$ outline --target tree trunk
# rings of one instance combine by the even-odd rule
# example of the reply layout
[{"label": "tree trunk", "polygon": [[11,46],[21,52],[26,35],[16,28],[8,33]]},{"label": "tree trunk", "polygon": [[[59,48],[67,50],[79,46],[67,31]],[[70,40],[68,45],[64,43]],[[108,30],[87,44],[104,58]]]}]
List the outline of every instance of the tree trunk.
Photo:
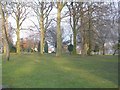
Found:
[{"label": "tree trunk", "polygon": [[113,55],[115,55],[117,50],[115,48]]},{"label": "tree trunk", "polygon": [[10,61],[9,60],[10,56],[9,44],[7,41],[6,46],[7,44],[6,53],[6,60]]},{"label": "tree trunk", "polygon": [[81,51],[82,55],[83,56],[87,55],[87,50],[88,46],[87,48],[86,36],[84,34],[82,42],[82,53]]},{"label": "tree trunk", "polygon": [[[7,48],[6,44],[5,35],[4,28],[2,28],[2,33],[3,41],[3,45],[4,45],[3,49],[4,53],[3,51],[4,55],[6,55],[6,48]],[[2,25],[2,27],[3,27],[3,26]]]},{"label": "tree trunk", "polygon": [[[83,22],[84,18],[83,7],[81,6],[81,11],[80,9],[81,13],[80,11],[81,15],[81,22],[80,20],[81,24],[81,31],[80,29],[81,33],[81,36],[82,40],[81,44],[82,42],[81,51],[82,56],[88,55],[87,54],[87,44],[86,31],[84,27],[84,23],[83,25],[84,21]],[[83,4],[81,1],[81,5]]]},{"label": "tree trunk", "polygon": [[7,36],[8,32],[7,31],[8,27],[6,27],[5,22],[6,22],[5,18],[5,14],[2,8],[1,1],[0,4],[0,8],[2,16],[2,27],[4,34],[3,32],[4,36],[3,34],[4,38],[3,36],[4,40],[4,44],[6,45],[6,58],[5,59],[9,61],[10,55],[9,47],[9,43],[8,34]]},{"label": "tree trunk", "polygon": [[17,20],[17,33],[16,31],[17,39],[17,44],[16,42],[17,46],[16,44],[17,54],[20,54],[20,33],[19,26],[19,22]]},{"label": "tree trunk", "polygon": [[[4,53],[5,57],[6,58],[4,59],[9,61],[10,57],[10,53],[9,46],[9,42],[7,40],[4,40],[5,46],[6,48],[4,52],[6,53]],[[4,38],[6,39],[6,37]]]},{"label": "tree trunk", "polygon": [[73,51],[74,56],[77,52],[76,51],[76,14],[75,7],[72,6],[73,12],[73,45],[74,43]]},{"label": "tree trunk", "polygon": [[75,16],[73,16],[73,38],[74,36],[73,41],[74,44],[73,51],[74,56],[76,53],[76,28],[75,21],[76,23],[75,18]]},{"label": "tree trunk", "polygon": [[91,15],[90,6],[88,6],[88,15],[89,19],[88,26],[88,32],[89,40],[88,44],[89,42],[88,46],[89,44],[88,55],[91,55],[92,48],[90,47],[92,46],[91,43],[91,25],[92,27],[91,22]]},{"label": "tree trunk", "polygon": [[[4,20],[5,16],[4,18],[2,14],[2,31],[3,43],[4,47],[3,48],[3,52],[5,56],[6,54],[6,47],[7,49],[5,36],[4,23],[5,25],[3,18]],[[2,6],[0,6],[0,10],[3,14],[4,12],[3,13],[1,8]],[[1,5],[1,1],[0,4]]]},{"label": "tree trunk", "polygon": [[105,55],[105,47],[103,42],[103,55]]},{"label": "tree trunk", "polygon": [[61,34],[61,30],[60,26],[61,18],[61,11],[60,2],[57,2],[57,8],[58,6],[57,15],[57,49],[56,56],[60,56],[62,52],[62,46],[61,43],[62,45]]},{"label": "tree trunk", "polygon": [[41,9],[40,22],[40,51],[41,55],[43,55],[44,45],[44,23],[43,10]]}]

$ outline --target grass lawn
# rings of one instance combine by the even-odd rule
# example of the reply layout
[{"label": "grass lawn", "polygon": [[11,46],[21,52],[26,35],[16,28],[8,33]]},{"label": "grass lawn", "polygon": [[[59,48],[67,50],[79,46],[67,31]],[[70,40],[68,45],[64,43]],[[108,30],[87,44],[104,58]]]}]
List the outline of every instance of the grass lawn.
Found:
[{"label": "grass lawn", "polygon": [[3,82],[2,80],[3,87],[20,88],[117,88],[118,86],[118,57],[116,56],[91,56],[83,57],[76,55],[77,56],[64,55],[61,57],[55,57],[55,55],[51,54],[41,56],[37,54],[29,54],[19,55],[11,54],[11,61],[7,62],[2,61],[2,76]]}]

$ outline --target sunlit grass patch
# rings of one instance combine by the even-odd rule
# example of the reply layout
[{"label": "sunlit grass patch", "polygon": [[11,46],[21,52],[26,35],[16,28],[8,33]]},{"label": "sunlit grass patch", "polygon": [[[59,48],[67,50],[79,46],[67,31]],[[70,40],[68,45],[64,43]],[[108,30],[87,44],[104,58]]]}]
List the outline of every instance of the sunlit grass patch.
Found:
[{"label": "sunlit grass patch", "polygon": [[58,58],[51,54],[51,55],[47,54],[43,55],[40,55],[36,53],[37,54],[29,54],[31,55],[26,54],[20,55],[16,55],[12,54],[11,57],[11,61],[7,62],[3,62],[3,82],[2,84],[8,87],[14,87],[21,88],[19,87],[30,88],[75,88],[114,88],[118,86],[118,57],[116,56],[90,56],[82,57],[77,55],[77,56],[64,55]]}]

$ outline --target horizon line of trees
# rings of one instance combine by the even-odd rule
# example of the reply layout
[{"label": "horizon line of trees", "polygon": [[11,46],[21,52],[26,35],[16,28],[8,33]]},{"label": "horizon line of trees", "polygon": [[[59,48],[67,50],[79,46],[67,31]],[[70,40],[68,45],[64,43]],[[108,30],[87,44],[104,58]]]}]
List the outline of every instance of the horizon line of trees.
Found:
[{"label": "horizon line of trees", "polygon": [[[9,31],[8,25],[9,21],[8,22],[8,17],[11,16],[15,19],[16,28],[14,31],[17,37],[16,49],[16,53],[18,54],[22,53],[20,51],[20,32],[22,28],[23,23],[26,19],[30,17],[30,13],[34,12],[34,16],[36,17],[39,23],[36,25],[33,19],[32,21],[35,27],[38,31],[39,32],[40,46],[40,54],[43,55],[44,48],[46,43],[44,42],[48,41],[56,47],[56,56],[61,56],[62,52],[62,44],[65,37],[66,36],[62,36],[67,32],[64,29],[65,25],[61,27],[62,20],[65,18],[68,18],[68,24],[69,24],[72,31],[72,38],[69,34],[70,40],[70,45],[73,39],[73,49],[69,49],[74,51],[71,51],[73,55],[77,54],[76,48],[79,43],[81,47],[81,52],[82,56],[88,55],[92,55],[92,51],[99,51],[99,49],[102,49],[103,53],[104,56],[105,54],[105,43],[107,42],[111,42],[115,44],[115,46],[118,42],[118,28],[119,24],[118,19],[119,12],[118,11],[118,2],[63,2],[59,0],[56,2],[44,2],[39,0],[35,0],[32,2],[20,2],[18,1],[12,2],[2,1],[4,0],[0,1],[0,10],[2,17],[2,28],[3,38],[4,52],[6,55],[7,59],[9,59],[10,52],[9,48],[10,40],[9,41],[10,36],[9,36],[11,32],[7,32]],[[55,18],[50,18],[50,15],[53,9],[57,9],[57,13]],[[53,22],[56,22],[56,26],[53,26]],[[65,10],[63,16],[63,9]]]}]

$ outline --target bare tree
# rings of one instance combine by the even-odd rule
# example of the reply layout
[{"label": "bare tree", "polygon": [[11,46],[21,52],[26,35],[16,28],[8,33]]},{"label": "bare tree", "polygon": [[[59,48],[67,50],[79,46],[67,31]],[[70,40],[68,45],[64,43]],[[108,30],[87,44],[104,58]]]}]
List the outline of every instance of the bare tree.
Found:
[{"label": "bare tree", "polygon": [[61,23],[61,12],[66,3],[67,2],[60,2],[60,0],[58,0],[57,3],[57,51],[56,56],[60,56],[62,52],[62,46],[61,33],[61,25],[60,27]]},{"label": "bare tree", "polygon": [[16,28],[17,42],[17,46],[16,44],[17,49],[17,53],[20,54],[20,33],[21,27],[23,23],[26,19],[28,14],[29,14],[28,9],[30,7],[27,7],[25,2],[21,2],[17,1],[19,2],[10,2],[9,4],[9,8],[10,8],[12,12],[11,13],[12,17],[15,19],[16,23]]},{"label": "bare tree", "polygon": [[40,30],[40,53],[43,54],[44,48],[45,36],[45,32],[46,30],[49,26],[52,20],[49,20],[49,17],[48,17],[52,9],[52,1],[51,3],[47,2],[42,2],[44,1],[36,0],[38,1],[34,1],[34,4],[33,2],[31,6],[35,13],[39,24]]},{"label": "bare tree", "polygon": [[77,39],[76,41],[77,31],[77,27],[79,22],[80,12],[79,14],[80,9],[80,5],[79,2],[71,2],[69,6],[68,4],[67,6],[69,10],[70,18],[70,25],[72,29],[73,33],[73,42],[74,46],[73,50],[73,54],[74,54],[78,53],[76,51]]},{"label": "bare tree", "polygon": [[[0,11],[1,11],[1,15],[2,15],[2,30],[3,30],[3,40],[4,40],[4,44],[6,46],[6,53],[5,54],[6,54],[6,58],[5,59],[9,61],[9,58],[10,58],[10,50],[9,50],[9,39],[8,39],[8,32],[7,32],[7,29],[8,27],[6,26],[6,17],[5,17],[5,14],[8,12],[5,12],[5,7],[6,7],[6,1],[5,4],[3,6],[2,3],[0,2]],[[4,6],[4,7],[3,7]]]},{"label": "bare tree", "polygon": [[[93,25],[96,31],[94,31],[97,36],[98,37],[95,37],[99,39],[96,39],[100,46],[102,46],[101,48],[103,53],[102,53],[104,56],[105,52],[105,48],[108,47],[104,45],[109,42],[111,43],[115,43],[117,42],[117,38],[118,36],[116,32],[117,32],[117,27],[118,27],[116,22],[117,20],[117,16],[116,18],[117,14],[117,10],[112,6],[111,7],[112,2],[108,3],[104,4],[106,3],[99,3],[99,9],[98,9],[95,11],[94,12],[96,15],[97,16],[93,19],[94,21]],[[115,15],[112,13],[116,13]]]}]

